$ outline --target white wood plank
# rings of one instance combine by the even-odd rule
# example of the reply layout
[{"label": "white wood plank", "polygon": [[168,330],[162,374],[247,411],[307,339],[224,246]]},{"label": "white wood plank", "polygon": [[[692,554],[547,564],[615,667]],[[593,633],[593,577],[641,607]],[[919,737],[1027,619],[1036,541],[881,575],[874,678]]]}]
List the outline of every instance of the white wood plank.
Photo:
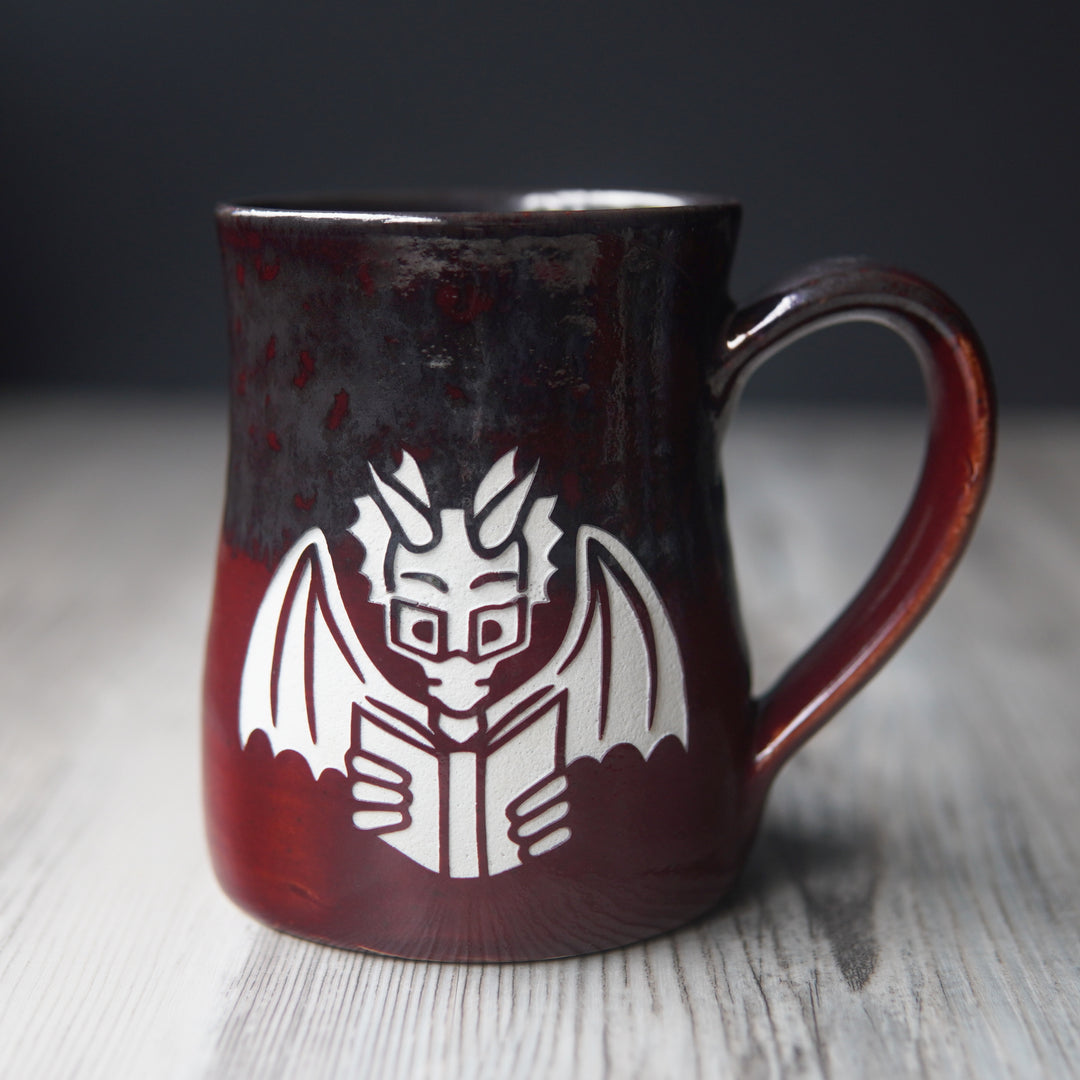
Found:
[{"label": "white wood plank", "polygon": [[[754,856],[734,895],[709,916],[670,936],[600,956],[532,965],[431,965],[348,953],[281,936],[247,919],[218,892],[203,847],[198,770],[198,689],[224,466],[224,412],[197,402],[24,399],[0,405],[0,807],[0,1075],[7,1077],[655,1077],[1072,1076],[1080,1059],[1080,743],[1076,706],[1080,603],[1080,418],[1007,422],[995,490],[971,554],[934,613],[881,676],[790,764],[777,783]],[[922,438],[911,418],[761,412],[738,420],[726,451],[744,607],[762,686],[811,638],[863,576],[898,516],[918,463]]]}]

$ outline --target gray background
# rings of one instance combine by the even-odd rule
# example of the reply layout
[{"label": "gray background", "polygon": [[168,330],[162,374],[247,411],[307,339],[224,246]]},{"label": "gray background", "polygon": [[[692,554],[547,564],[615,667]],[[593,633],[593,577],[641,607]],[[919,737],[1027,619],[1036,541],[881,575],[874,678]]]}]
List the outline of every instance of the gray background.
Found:
[{"label": "gray background", "polygon": [[[746,212],[732,292],[742,298],[803,262],[830,254],[867,254],[921,271],[965,306],[987,342],[1005,404],[1077,406],[1080,395],[1073,331],[1077,295],[1080,15],[1073,4],[833,3],[546,2],[244,3],[49,0],[0,7],[0,244],[1,382],[151,388],[224,387],[224,319],[211,209],[218,199],[269,191],[438,185],[654,187],[717,191],[741,198]],[[817,401],[911,402],[922,396],[913,364],[883,330],[847,327],[795,347],[756,378],[756,396]]]}]

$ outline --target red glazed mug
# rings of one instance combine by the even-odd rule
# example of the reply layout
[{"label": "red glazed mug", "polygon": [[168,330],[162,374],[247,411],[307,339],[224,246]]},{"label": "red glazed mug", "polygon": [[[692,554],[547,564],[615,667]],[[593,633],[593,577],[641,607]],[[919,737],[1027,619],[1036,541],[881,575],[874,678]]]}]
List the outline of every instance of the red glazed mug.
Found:
[{"label": "red glazed mug", "polygon": [[[624,191],[275,200],[218,209],[231,327],[231,434],[228,486],[205,673],[205,791],[210,847],[220,882],[237,903],[272,926],[319,941],[406,957],[446,960],[531,960],[604,950],[669,930],[715,904],[740,870],[775,771],[892,653],[931,604],[964,548],[985,490],[993,450],[993,401],[985,358],[967,318],[934,287],[908,273],[852,259],[813,266],[738,311],[725,291],[741,211],[729,200]],[[845,320],[873,320],[895,329],[915,350],[928,384],[931,418],[927,458],[911,508],[876,570],[846,610],[762,699],[753,699],[734,592],[716,442],[744,381],[760,362],[804,333]]]}]

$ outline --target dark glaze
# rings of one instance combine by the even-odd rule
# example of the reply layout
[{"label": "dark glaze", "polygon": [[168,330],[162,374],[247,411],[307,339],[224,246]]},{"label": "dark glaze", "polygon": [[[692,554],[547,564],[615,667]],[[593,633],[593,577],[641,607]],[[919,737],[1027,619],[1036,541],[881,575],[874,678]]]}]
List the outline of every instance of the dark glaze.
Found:
[{"label": "dark glaze", "polygon": [[[605,949],[671,929],[714,904],[735,877],[753,835],[769,781],[783,758],[865,680],[913,626],[939,588],[971,528],[990,462],[991,402],[980,351],[958,311],[926,284],[892,271],[848,265],[814,272],[736,315],[725,290],[740,213],[736,204],[704,200],[665,208],[519,213],[511,196],[494,196],[497,211],[442,210],[421,221],[218,212],[232,344],[230,464],[205,678],[205,794],[211,851],[221,883],[239,904],[273,926],[332,944],[430,960],[529,960]],[[356,516],[355,499],[371,491],[369,463],[385,476],[408,449],[445,506],[461,506],[497,457],[516,446],[524,469],[538,463],[536,491],[558,499],[553,517],[564,534],[552,553],[551,602],[535,608],[532,644],[499,668],[493,691],[503,694],[550,659],[567,629],[574,592],[574,532],[589,524],[614,535],[631,550],[662,596],[682,653],[689,711],[688,750],[669,737],[645,760],[629,745],[569,767],[570,842],[497,877],[451,878],[430,872],[350,823],[351,779],[326,771],[316,783],[300,755],[286,750],[275,759],[261,731],[241,748],[237,716],[240,676],[254,616],[278,559],[313,524],[325,531],[353,627],[390,679],[408,687],[416,665],[382,648],[383,609],[368,602],[359,543],[346,532]],[[878,575],[840,621],[760,705],[752,701],[732,579],[715,440],[742,380],[759,359],[813,321],[881,306],[924,341],[934,414],[931,454],[914,508]],[[469,196],[414,199],[411,210],[465,204]]]}]

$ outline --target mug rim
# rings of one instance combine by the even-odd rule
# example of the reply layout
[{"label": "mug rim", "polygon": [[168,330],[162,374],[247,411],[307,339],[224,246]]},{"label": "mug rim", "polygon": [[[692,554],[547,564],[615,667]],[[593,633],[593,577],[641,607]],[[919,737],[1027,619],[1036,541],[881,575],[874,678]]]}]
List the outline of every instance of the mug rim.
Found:
[{"label": "mug rim", "polygon": [[465,223],[533,222],[542,223],[595,217],[606,219],[644,214],[664,216],[738,209],[740,205],[736,199],[718,195],[677,191],[649,191],[632,189],[572,188],[529,189],[433,188],[415,189],[326,192],[278,196],[261,196],[218,203],[215,214],[220,221],[368,224],[417,227]]}]

